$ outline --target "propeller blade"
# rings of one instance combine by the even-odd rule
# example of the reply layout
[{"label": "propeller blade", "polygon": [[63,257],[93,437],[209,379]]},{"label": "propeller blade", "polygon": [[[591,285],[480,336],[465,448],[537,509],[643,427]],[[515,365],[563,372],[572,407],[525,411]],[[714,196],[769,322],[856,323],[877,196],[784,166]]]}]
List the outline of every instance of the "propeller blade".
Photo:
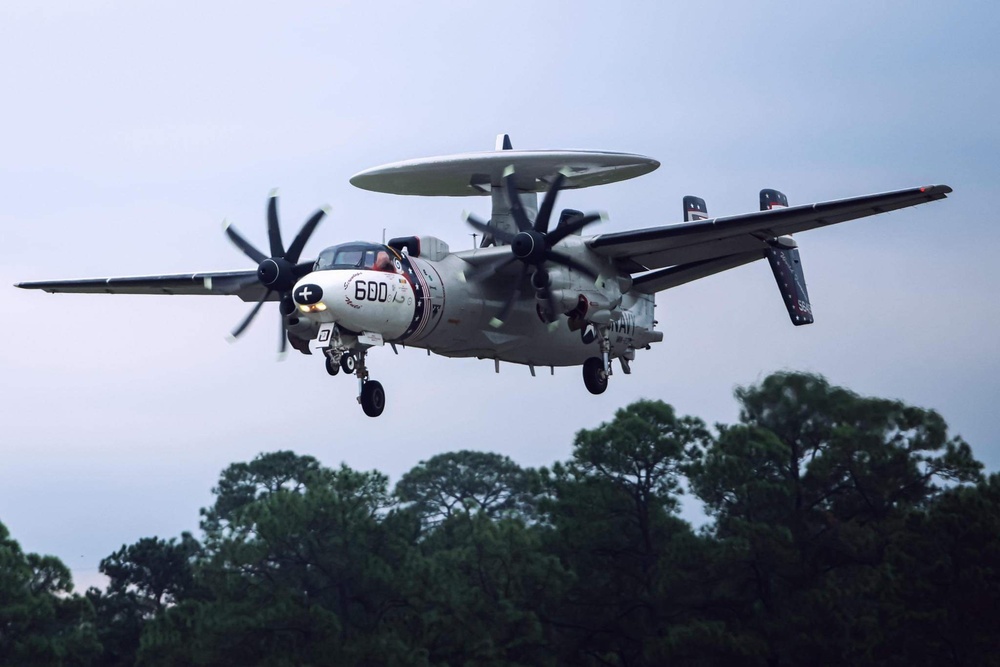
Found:
[{"label": "propeller blade", "polygon": [[286,354],[288,341],[287,338],[287,332],[285,328],[285,320],[284,316],[279,317],[280,331],[280,336],[278,354],[278,361],[283,360]]},{"label": "propeller blade", "polygon": [[484,222],[472,213],[466,213],[464,217],[467,223],[471,226],[484,234],[488,234],[505,243],[509,243],[513,240],[514,235],[502,229],[491,226]]},{"label": "propeller blade", "polygon": [[290,315],[295,312],[296,308],[291,291],[282,294],[279,304],[279,312],[283,317]]},{"label": "propeller blade", "polygon": [[268,227],[268,234],[271,256],[274,257],[281,257],[285,254],[280,231],[277,212],[277,189],[271,191],[268,203],[267,219]]},{"label": "propeller blade", "polygon": [[517,281],[507,300],[498,315],[490,320],[490,325],[494,328],[498,328],[502,327],[520,296],[522,291],[522,285],[526,276],[529,266],[525,264]]},{"label": "propeller blade", "polygon": [[543,234],[547,234],[550,219],[556,197],[563,184],[565,177],[563,173],[559,172],[551,184],[543,199],[542,203],[535,220],[535,230]]},{"label": "propeller blade", "polygon": [[235,329],[231,332],[230,337],[234,340],[240,336],[249,325],[260,310],[263,305],[270,295],[272,290],[268,290],[258,303],[254,307]]},{"label": "propeller blade", "polygon": [[522,201],[513,178],[514,173],[512,168],[508,168],[504,173],[503,180],[506,191],[511,213],[518,228],[522,232],[532,229],[531,223],[524,209]]},{"label": "propeller blade", "polygon": [[563,253],[552,250],[546,250],[545,255],[548,260],[555,262],[576,270],[584,274],[596,281],[599,276],[592,269],[573,258]]},{"label": "propeller blade", "polygon": [[548,235],[549,246],[553,246],[570,235],[597,221],[603,220],[604,215],[598,213],[586,214],[588,215],[574,217]]},{"label": "propeller blade", "polygon": [[246,240],[227,220],[223,224],[224,231],[232,242],[245,254],[259,264],[264,261],[267,257]]},{"label": "propeller blade", "polygon": [[477,282],[484,278],[492,275],[503,268],[518,260],[514,255],[502,256],[494,258],[470,271],[465,273],[466,281]]},{"label": "propeller blade", "polygon": [[328,207],[324,207],[316,212],[302,227],[285,253],[285,258],[291,263],[297,263],[302,251],[318,224],[329,211]]}]

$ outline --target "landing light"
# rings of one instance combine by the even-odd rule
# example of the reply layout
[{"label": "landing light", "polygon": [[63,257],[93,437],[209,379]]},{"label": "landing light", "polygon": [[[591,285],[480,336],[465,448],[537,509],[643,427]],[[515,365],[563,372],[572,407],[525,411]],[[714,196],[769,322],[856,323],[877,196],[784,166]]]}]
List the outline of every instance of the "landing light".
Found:
[{"label": "landing light", "polygon": [[305,305],[299,305],[299,310],[303,313],[320,312],[326,310],[326,305],[322,303],[315,303],[317,304]]}]

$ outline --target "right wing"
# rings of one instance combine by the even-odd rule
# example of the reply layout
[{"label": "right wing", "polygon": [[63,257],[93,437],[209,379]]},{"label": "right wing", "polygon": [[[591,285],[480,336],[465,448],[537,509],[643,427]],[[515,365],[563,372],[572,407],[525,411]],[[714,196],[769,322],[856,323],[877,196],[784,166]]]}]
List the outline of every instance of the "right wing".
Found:
[{"label": "right wing", "polygon": [[588,245],[594,252],[616,260],[621,268],[634,274],[652,270],[652,276],[637,277],[637,284],[646,283],[645,290],[657,291],[764,257],[769,241],[779,237],[945,198],[953,190],[945,185],[935,185],[792,207],[624,232],[598,235],[588,241]]},{"label": "right wing", "polygon": [[[203,272],[199,273],[81,279],[53,281],[39,281],[16,283],[16,287],[27,289],[40,289],[50,293],[83,293],[195,295],[234,295],[248,302],[259,302],[268,290],[258,280],[256,269],[237,271]],[[275,291],[268,299],[276,302],[281,296]]]}]

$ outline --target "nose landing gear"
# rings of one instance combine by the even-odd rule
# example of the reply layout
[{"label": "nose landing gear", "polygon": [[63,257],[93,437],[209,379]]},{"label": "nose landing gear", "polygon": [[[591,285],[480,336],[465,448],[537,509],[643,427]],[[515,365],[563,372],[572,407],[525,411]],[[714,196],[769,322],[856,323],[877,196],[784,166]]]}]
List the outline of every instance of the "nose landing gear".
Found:
[{"label": "nose landing gear", "polygon": [[386,401],[384,389],[380,382],[370,380],[366,364],[366,350],[362,349],[354,353],[347,351],[338,354],[333,350],[328,350],[325,362],[327,372],[333,376],[338,375],[342,369],[346,375],[355,374],[359,384],[359,394],[357,399],[365,414],[370,417],[379,417],[384,410]]}]

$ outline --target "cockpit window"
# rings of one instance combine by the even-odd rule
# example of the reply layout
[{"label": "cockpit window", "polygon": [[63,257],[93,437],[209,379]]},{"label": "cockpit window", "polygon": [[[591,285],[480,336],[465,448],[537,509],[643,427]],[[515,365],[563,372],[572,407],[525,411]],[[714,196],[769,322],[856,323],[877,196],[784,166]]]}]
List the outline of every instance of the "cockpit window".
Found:
[{"label": "cockpit window", "polygon": [[[337,245],[326,249],[320,253],[315,266],[315,270],[344,269],[367,269],[392,270],[391,262],[387,267],[381,266],[387,263],[387,248],[378,244],[358,243]],[[380,255],[386,256],[379,263]]]}]

